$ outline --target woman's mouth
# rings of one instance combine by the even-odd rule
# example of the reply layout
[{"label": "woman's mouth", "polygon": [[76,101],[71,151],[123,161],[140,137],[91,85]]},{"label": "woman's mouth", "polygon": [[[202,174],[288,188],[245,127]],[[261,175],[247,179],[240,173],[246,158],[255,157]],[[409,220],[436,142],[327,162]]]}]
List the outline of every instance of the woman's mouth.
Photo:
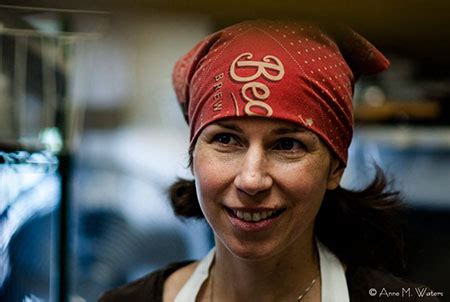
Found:
[{"label": "woman's mouth", "polygon": [[246,222],[258,222],[266,220],[272,219],[280,215],[285,209],[271,210],[261,210],[253,209],[249,210],[245,209],[234,209],[226,207],[227,210],[229,214],[233,217]]},{"label": "woman's mouth", "polygon": [[273,228],[276,223],[281,217],[282,213],[287,209],[285,208],[280,209],[264,208],[232,208],[224,207],[230,219],[230,221],[236,231],[240,233],[251,233],[267,231]]}]

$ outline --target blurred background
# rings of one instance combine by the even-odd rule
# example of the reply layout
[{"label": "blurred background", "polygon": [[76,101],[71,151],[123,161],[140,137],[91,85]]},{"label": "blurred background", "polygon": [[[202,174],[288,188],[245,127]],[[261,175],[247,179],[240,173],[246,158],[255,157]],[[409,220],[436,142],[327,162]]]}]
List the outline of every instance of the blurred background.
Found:
[{"label": "blurred background", "polygon": [[212,245],[212,237],[205,223],[198,221],[180,221],[172,213],[167,200],[167,187],[178,177],[192,177],[187,168],[188,131],[171,87],[171,73],[174,62],[199,40],[213,31],[241,20],[259,18],[282,19],[310,19],[345,22],[365,36],[387,55],[393,66],[380,76],[364,78],[357,86],[354,101],[356,129],[343,185],[349,188],[361,188],[372,180],[374,163],[380,165],[394,181],[394,187],[401,190],[409,207],[408,260],[409,264],[405,277],[444,293],[440,301],[450,301],[450,286],[444,275],[450,270],[450,98],[450,22],[448,1],[349,1],[345,3],[288,1],[235,1],[219,2],[174,0],[170,1],[83,1],[3,1],[0,5],[0,301],[95,301],[104,290],[122,284],[170,262],[203,257]]}]

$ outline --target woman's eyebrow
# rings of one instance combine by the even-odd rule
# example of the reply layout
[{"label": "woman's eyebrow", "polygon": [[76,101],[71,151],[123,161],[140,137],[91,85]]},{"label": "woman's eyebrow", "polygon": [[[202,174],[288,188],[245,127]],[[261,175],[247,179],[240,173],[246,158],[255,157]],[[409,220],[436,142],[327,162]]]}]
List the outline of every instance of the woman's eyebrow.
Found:
[{"label": "woman's eyebrow", "polygon": [[[315,135],[308,130],[302,127],[296,126],[287,126],[285,127],[281,127],[271,130],[271,134],[278,135],[288,134],[293,133],[298,133],[298,132],[302,133],[309,134],[313,137]],[[230,123],[222,122],[217,122],[216,125],[220,126],[220,127],[232,130],[238,132],[245,132],[238,126]]]},{"label": "woman's eyebrow", "polygon": [[239,132],[243,132],[243,131],[239,126],[231,124],[219,122],[216,123],[216,124],[221,127],[232,130]]},{"label": "woman's eyebrow", "polygon": [[271,131],[272,134],[280,135],[285,134],[300,132],[302,133],[306,133],[310,132],[308,130],[301,127],[297,127],[293,126],[294,127],[283,127],[277,128]]}]

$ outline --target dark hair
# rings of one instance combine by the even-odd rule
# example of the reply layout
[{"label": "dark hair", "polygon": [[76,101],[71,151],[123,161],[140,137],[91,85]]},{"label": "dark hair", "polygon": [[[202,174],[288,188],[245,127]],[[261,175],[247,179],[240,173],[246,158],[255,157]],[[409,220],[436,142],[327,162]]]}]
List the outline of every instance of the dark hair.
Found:
[{"label": "dark hair", "polygon": [[[401,276],[405,270],[406,263],[404,251],[404,242],[403,231],[406,221],[404,216],[406,208],[401,199],[398,191],[389,190],[389,184],[385,175],[379,166],[375,166],[376,170],[374,180],[363,190],[350,190],[340,187],[326,192],[316,220],[315,231],[316,236],[345,263],[352,266],[367,266],[386,270]],[[202,219],[204,217],[200,207],[196,193],[194,180],[179,179],[170,187],[169,191],[172,207],[176,215],[181,217]]]},{"label": "dark hair", "polygon": [[406,267],[404,233],[406,225],[406,206],[401,199],[399,192],[390,189],[390,184],[381,168],[375,166],[376,171],[374,179],[367,187],[361,190],[350,190],[339,187],[334,190],[327,191],[316,219],[315,232],[317,237],[345,263],[355,266],[367,266],[387,270],[398,275],[403,275]]}]

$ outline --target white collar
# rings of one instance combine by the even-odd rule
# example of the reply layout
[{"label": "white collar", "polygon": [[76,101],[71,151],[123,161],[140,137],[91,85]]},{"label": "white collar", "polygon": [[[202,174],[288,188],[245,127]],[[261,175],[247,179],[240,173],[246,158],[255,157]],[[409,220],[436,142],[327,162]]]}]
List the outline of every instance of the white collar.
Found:
[{"label": "white collar", "polygon": [[321,277],[321,302],[348,302],[350,301],[345,273],[345,271],[342,264],[335,254],[331,251],[316,238],[316,241],[319,253]]},{"label": "white collar", "polygon": [[[344,268],[338,258],[324,245],[316,238],[316,241],[319,255],[321,278],[321,302],[350,302]],[[175,298],[175,302],[195,302],[201,287],[208,277],[211,264],[213,263],[215,252],[215,248],[212,248],[206,257],[201,260],[196,269],[189,279]]]}]

